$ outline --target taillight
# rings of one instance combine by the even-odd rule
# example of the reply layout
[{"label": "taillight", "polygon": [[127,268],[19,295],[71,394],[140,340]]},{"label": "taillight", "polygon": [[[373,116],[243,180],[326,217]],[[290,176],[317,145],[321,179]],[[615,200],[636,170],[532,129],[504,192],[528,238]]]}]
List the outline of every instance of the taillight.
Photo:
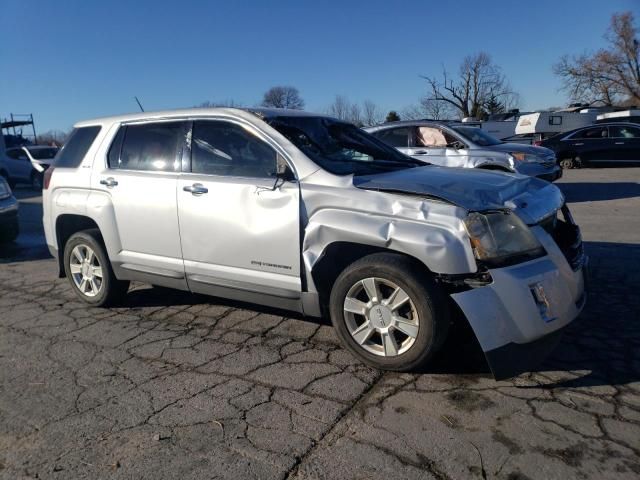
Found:
[{"label": "taillight", "polygon": [[54,169],[53,165],[44,172],[43,185],[43,189],[48,189]]},{"label": "taillight", "polygon": [[534,140],[536,141],[533,141],[533,145],[536,146],[540,146],[542,145],[542,141],[538,140]]}]

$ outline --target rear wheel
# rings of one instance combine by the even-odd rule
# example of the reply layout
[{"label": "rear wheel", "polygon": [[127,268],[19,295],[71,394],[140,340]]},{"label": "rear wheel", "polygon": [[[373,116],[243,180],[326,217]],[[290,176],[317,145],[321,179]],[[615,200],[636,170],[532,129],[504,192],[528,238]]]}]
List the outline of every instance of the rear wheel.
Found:
[{"label": "rear wheel", "polygon": [[75,294],[84,301],[94,306],[107,306],[117,304],[128,290],[129,282],[117,280],[112,269],[98,230],[93,229],[75,233],[70,237],[65,246],[64,253],[64,264],[65,272]]},{"label": "rear wheel", "polygon": [[331,292],[330,307],[332,322],[342,342],[349,350],[366,363],[376,368],[398,371],[409,371],[427,363],[442,345],[449,329],[450,319],[446,298],[432,279],[409,259],[401,255],[383,253],[370,255],[349,265],[338,277]]},{"label": "rear wheel", "polygon": [[15,188],[15,181],[11,179],[7,171],[3,170],[1,172],[0,170],[0,175],[6,180],[9,186],[12,190]]},{"label": "rear wheel", "polygon": [[580,158],[580,157],[575,156],[577,157],[571,157],[563,158],[560,162],[560,166],[564,169],[578,169],[582,167],[582,162]]},{"label": "rear wheel", "polygon": [[7,243],[12,242],[18,237],[19,233],[19,223],[17,218],[11,222],[3,228],[0,228],[0,243]]}]

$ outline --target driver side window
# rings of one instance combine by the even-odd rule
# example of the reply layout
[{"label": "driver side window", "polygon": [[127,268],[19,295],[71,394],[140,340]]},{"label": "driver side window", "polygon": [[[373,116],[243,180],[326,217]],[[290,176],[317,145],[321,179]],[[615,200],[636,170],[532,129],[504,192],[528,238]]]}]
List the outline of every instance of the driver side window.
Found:
[{"label": "driver side window", "polygon": [[247,130],[240,126],[229,122],[213,120],[194,121],[191,145],[191,173],[210,174],[210,175],[266,178],[275,176],[277,169],[277,152],[270,146]]},{"label": "driver side window", "polygon": [[416,147],[437,148],[444,148],[457,140],[446,132],[438,128],[425,126],[416,127]]}]

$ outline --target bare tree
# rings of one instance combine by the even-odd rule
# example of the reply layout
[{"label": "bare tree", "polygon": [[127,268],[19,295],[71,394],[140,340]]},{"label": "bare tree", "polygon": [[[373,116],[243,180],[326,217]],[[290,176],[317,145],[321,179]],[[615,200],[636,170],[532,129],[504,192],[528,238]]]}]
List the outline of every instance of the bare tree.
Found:
[{"label": "bare tree", "polygon": [[432,99],[425,97],[420,100],[419,104],[406,108],[402,113],[402,117],[408,120],[429,119],[436,120],[453,119],[459,117],[459,112],[447,102]]},{"label": "bare tree", "polygon": [[349,113],[349,117],[348,121],[359,127],[365,126],[363,125],[360,106],[356,103],[350,104]]},{"label": "bare tree", "polygon": [[276,86],[271,88],[263,95],[262,107],[281,108],[302,110],[304,107],[304,101],[301,97],[297,88],[290,86]]},{"label": "bare tree", "polygon": [[381,111],[373,101],[369,100],[365,100],[362,107],[363,113],[362,118],[362,122],[364,126],[373,126],[382,123],[384,116]]},{"label": "bare tree", "polygon": [[43,145],[57,146],[60,147],[64,144],[69,134],[70,133],[60,130],[50,130],[37,136],[37,143]]},{"label": "bare tree", "polygon": [[625,100],[629,103],[640,103],[640,42],[637,37],[638,30],[634,25],[634,18],[631,11],[612,15],[610,27],[604,36],[609,46],[591,54],[586,53],[576,56],[563,56],[553,69],[554,73],[562,79],[562,89],[566,91],[574,101],[591,103],[600,102],[606,105],[613,105]]},{"label": "bare tree", "polygon": [[221,101],[207,101],[203,102],[194,108],[209,108],[224,107],[235,108],[242,107],[243,104],[232,99],[229,99]]},{"label": "bare tree", "polygon": [[461,117],[483,117],[485,114],[483,106],[489,97],[493,96],[503,101],[513,93],[500,67],[494,64],[490,56],[485,51],[465,57],[460,66],[457,77],[452,77],[443,67],[442,78],[422,76],[428,83],[430,92],[426,98],[431,101],[445,102],[460,112]]},{"label": "bare tree", "polygon": [[347,97],[340,95],[336,95],[334,101],[327,109],[327,113],[332,116],[340,120],[348,121],[351,107],[351,104]]},{"label": "bare tree", "polygon": [[377,125],[382,122],[384,116],[374,102],[367,100],[362,103],[362,107],[359,103],[351,102],[345,95],[336,95],[332,104],[327,107],[326,112],[330,115],[336,118],[353,124],[360,127]]}]

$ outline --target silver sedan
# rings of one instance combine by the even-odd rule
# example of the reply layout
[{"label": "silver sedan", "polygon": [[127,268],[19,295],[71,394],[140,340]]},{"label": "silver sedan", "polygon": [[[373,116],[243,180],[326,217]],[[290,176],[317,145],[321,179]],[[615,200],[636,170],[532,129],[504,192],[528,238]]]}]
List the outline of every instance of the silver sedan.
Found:
[{"label": "silver sedan", "polygon": [[553,182],[562,176],[562,169],[558,166],[554,152],[548,148],[512,143],[504,143],[488,134],[479,128],[458,123],[423,121],[406,121],[390,123],[365,129],[379,139],[412,157],[431,164],[450,167],[480,168],[519,173]]}]

